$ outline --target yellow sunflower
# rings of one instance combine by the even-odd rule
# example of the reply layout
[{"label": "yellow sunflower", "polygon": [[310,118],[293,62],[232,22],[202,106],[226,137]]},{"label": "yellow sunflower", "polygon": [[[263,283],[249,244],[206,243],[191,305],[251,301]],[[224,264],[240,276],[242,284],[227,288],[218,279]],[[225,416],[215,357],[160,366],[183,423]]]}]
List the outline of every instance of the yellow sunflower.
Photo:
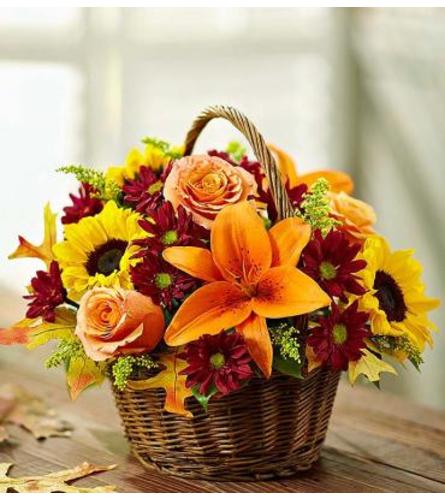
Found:
[{"label": "yellow sunflower", "polygon": [[129,272],[130,259],[138,247],[132,244],[132,240],[148,236],[138,225],[139,215],[130,210],[119,208],[114,201],[109,201],[100,213],[94,216],[82,218],[78,223],[69,224],[65,226],[64,241],[54,245],[53,251],[62,269],[62,279],[71,299],[78,300],[86,290],[95,286],[118,287],[128,289],[132,288]]},{"label": "yellow sunflower", "polygon": [[149,143],[142,152],[136,148],[131,149],[126,158],[124,166],[112,166],[108,168],[105,174],[107,180],[112,181],[121,187],[126,179],[134,179],[141,166],[149,166],[152,170],[157,171],[166,166],[172,158],[172,155],[181,154],[182,148],[180,147],[172,148],[170,154],[166,153],[163,149],[155,144]]},{"label": "yellow sunflower", "polygon": [[370,313],[371,331],[377,335],[405,336],[422,352],[426,342],[432,346],[431,330],[436,329],[435,325],[428,320],[427,312],[439,306],[439,300],[425,296],[425,287],[421,279],[422,268],[419,262],[412,258],[413,250],[404,250],[392,252],[386,240],[379,236],[371,236],[366,239],[360,258],[366,260],[367,264],[366,268],[359,273],[368,292],[359,299],[359,308]]}]

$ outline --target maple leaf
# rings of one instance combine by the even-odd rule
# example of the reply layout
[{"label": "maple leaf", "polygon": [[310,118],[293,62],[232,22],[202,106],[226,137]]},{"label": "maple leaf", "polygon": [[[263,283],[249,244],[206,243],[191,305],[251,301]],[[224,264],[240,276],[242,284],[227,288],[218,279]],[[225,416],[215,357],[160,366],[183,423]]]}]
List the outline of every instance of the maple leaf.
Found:
[{"label": "maple leaf", "polygon": [[367,349],[362,349],[363,356],[357,361],[349,361],[348,377],[351,384],[354,384],[359,375],[362,374],[367,377],[370,382],[377,382],[380,378],[380,373],[385,372],[391,373],[397,375],[396,370],[389,364],[380,359]]},{"label": "maple leaf", "polygon": [[66,375],[67,379],[67,383],[71,399],[76,400],[80,393],[88,387],[94,384],[101,384],[104,379],[104,369],[102,364],[98,363],[83,355],[71,358],[69,362]]},{"label": "maple leaf", "polygon": [[141,390],[155,388],[163,388],[166,392],[166,397],[164,407],[165,411],[189,417],[193,417],[192,413],[184,408],[184,399],[192,395],[192,390],[185,387],[186,375],[179,375],[179,372],[188,366],[185,360],[178,358],[177,353],[169,353],[162,356],[159,361],[166,367],[162,371],[155,376],[145,380],[131,380],[127,383],[129,387],[136,390]]},{"label": "maple leaf", "polygon": [[27,349],[33,349],[55,339],[66,340],[74,339],[74,331],[76,324],[76,313],[72,310],[66,307],[60,307],[56,309],[55,323],[44,322],[41,317],[33,319],[26,318],[13,325],[12,327],[0,329],[0,344],[4,345],[21,344],[27,344]]},{"label": "maple leaf", "polygon": [[52,247],[56,242],[56,214],[52,212],[49,203],[46,203],[44,210],[44,239],[41,245],[36,245],[32,244],[23,237],[19,235],[19,245],[15,251],[8,257],[9,259],[22,258],[38,258],[44,261],[48,268],[50,263],[54,260],[54,255],[52,251]]},{"label": "maple leaf", "polygon": [[307,369],[308,373],[309,373],[319,367],[322,363],[318,359],[315,354],[314,350],[311,346],[307,345],[306,344],[305,352],[307,360]]},{"label": "maple leaf", "polygon": [[9,463],[0,463],[0,493],[12,492],[23,493],[49,493],[56,492],[79,493],[98,493],[115,491],[115,486],[103,486],[91,488],[79,487],[74,486],[66,483],[97,473],[114,469],[117,465],[101,466],[94,465],[84,462],[84,463],[71,469],[64,470],[39,476],[32,476],[16,478],[8,477],[8,472],[13,464]]},{"label": "maple leaf", "polygon": [[[51,408],[40,398],[28,392],[23,388],[19,386],[10,384],[6,384],[0,387],[0,422],[13,424],[24,428],[33,434],[36,439],[58,436],[70,437],[72,426],[65,421],[56,416],[55,411]],[[0,442],[9,437],[7,431],[3,428],[3,436],[0,431]]]}]

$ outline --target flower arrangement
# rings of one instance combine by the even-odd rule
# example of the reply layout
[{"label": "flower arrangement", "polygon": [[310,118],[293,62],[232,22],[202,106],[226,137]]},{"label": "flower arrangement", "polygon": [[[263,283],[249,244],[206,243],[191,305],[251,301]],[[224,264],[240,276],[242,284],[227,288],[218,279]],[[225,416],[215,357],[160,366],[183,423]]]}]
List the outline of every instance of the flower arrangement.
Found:
[{"label": "flower arrangement", "polygon": [[31,278],[25,297],[28,304],[26,318],[0,332],[1,344],[25,344],[29,350],[52,341],[57,345],[45,364],[49,368],[63,365],[72,399],[89,386],[101,383],[108,374],[119,391],[129,386],[166,389],[165,411],[191,416],[183,401],[194,396],[206,409],[211,398],[221,398],[248,385],[255,378],[270,378],[273,371],[301,379],[319,366],[334,371],[347,371],[352,385],[361,376],[376,384],[383,372],[395,374],[394,363],[410,362],[419,369],[426,344],[432,345],[433,324],[428,320],[428,312],[439,305],[437,300],[426,296],[419,263],[413,258],[411,250],[396,251],[374,230],[375,214],[371,206],[352,197],[353,181],[344,173],[323,170],[299,176],[294,162],[284,151],[270,145],[296,215],[277,222],[277,211],[262,164],[247,157],[244,146],[232,142],[225,151],[212,150],[204,155],[183,156],[183,148],[146,137],[143,148],[130,151],[123,165],[108,168],[105,173],[80,166],[67,166],[58,170],[75,176],[79,182],[79,193],[70,195],[71,204],[62,210],[63,235],[57,236],[56,217],[48,204],[44,210],[44,237],[42,245],[34,245],[20,235],[18,248],[9,258],[38,257],[47,267]]}]

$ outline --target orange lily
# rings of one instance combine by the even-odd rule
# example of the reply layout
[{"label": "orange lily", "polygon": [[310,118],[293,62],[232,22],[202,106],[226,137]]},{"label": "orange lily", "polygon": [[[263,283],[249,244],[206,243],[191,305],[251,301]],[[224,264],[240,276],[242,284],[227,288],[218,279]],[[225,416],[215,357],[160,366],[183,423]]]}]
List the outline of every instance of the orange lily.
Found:
[{"label": "orange lily", "polygon": [[283,150],[273,145],[269,144],[267,145],[274,155],[283,178],[284,185],[288,180],[290,189],[298,185],[305,184],[310,187],[318,178],[323,177],[329,182],[331,191],[336,192],[340,192],[344,191],[348,194],[352,193],[354,186],[353,182],[350,176],[342,172],[331,170],[320,170],[301,175],[298,175],[297,167],[293,159]]},{"label": "orange lily", "polygon": [[164,260],[193,276],[208,282],[185,300],[172,320],[165,334],[166,344],[173,346],[182,345],[197,339],[204,334],[219,334],[221,330],[235,327],[243,336],[250,354],[266,377],[271,376],[273,351],[266,323],[266,318],[280,318],[304,314],[328,305],[332,301],[313,280],[295,267],[302,251],[310,239],[311,228],[296,217],[283,220],[273,226],[269,232],[265,228],[262,220],[249,202],[245,201],[224,208],[217,216],[211,229],[211,250],[194,247],[171,247],[163,251]]}]

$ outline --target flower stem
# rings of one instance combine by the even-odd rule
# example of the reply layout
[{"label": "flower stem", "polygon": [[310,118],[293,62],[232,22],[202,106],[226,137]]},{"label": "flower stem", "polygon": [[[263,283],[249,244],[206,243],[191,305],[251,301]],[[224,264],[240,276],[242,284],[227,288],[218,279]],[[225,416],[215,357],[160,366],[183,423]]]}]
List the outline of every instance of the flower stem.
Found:
[{"label": "flower stem", "polygon": [[70,299],[69,298],[65,298],[65,303],[72,306],[73,307],[77,309],[79,308],[79,304],[78,304]]}]

